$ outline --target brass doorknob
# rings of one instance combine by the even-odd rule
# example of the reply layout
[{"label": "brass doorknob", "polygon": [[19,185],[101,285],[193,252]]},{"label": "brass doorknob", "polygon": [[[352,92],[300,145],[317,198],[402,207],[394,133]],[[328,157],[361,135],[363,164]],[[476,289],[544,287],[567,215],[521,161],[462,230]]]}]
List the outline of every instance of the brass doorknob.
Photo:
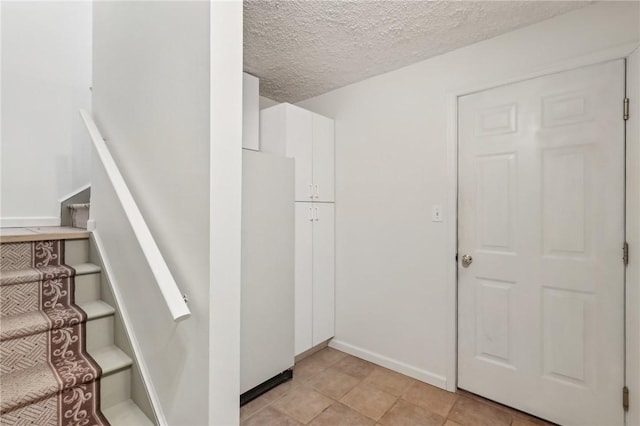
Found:
[{"label": "brass doorknob", "polygon": [[473,262],[473,260],[472,256],[466,254],[462,256],[462,266],[466,268]]}]

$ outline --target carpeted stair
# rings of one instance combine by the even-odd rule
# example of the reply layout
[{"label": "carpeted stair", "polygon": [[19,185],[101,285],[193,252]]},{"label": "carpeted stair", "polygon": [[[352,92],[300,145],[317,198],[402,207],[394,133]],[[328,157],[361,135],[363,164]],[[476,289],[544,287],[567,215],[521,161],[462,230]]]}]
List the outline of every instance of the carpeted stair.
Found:
[{"label": "carpeted stair", "polygon": [[75,270],[64,263],[64,240],[0,243],[0,425],[75,425],[79,426],[110,425],[100,411],[100,367],[86,351],[86,314],[75,304],[74,297]]}]

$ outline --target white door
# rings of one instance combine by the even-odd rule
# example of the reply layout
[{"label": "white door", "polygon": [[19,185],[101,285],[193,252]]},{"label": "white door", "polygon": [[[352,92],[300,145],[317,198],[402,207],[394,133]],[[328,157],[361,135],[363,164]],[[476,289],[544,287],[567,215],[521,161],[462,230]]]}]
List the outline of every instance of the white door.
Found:
[{"label": "white door", "polygon": [[317,114],[313,114],[313,180],[315,201],[330,202],[335,201],[334,190],[334,161],[335,152],[334,131],[334,121],[328,118]]},{"label": "white door", "polygon": [[334,203],[314,203],[313,250],[313,346],[323,342],[334,336],[335,298],[335,232]]},{"label": "white door", "polygon": [[[624,95],[624,62],[614,61],[504,86],[459,98],[459,146],[458,387],[563,425],[622,425],[623,349],[624,268],[621,255],[624,238],[624,124],[621,112]],[[462,255],[473,256],[469,267],[462,266]]]},{"label": "white door", "polygon": [[312,346],[313,310],[313,235],[312,235],[314,216],[313,203],[295,202],[295,209],[295,306],[295,356],[313,347]]}]

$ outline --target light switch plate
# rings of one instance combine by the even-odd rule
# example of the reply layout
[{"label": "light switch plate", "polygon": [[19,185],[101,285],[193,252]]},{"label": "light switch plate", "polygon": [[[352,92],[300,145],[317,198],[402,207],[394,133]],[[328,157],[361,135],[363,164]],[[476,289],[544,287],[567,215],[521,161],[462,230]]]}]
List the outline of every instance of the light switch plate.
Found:
[{"label": "light switch plate", "polygon": [[442,206],[440,205],[434,205],[432,208],[432,221],[435,222],[442,222]]}]

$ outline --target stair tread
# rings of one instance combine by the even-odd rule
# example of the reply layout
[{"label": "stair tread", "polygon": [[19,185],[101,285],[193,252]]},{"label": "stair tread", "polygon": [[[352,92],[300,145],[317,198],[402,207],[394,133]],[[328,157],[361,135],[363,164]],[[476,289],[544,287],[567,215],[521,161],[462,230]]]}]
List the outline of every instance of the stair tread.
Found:
[{"label": "stair tread", "polygon": [[78,306],[87,314],[87,320],[90,320],[107,316],[113,315],[115,312],[115,308],[101,300],[95,300],[87,302],[79,303],[78,302]]},{"label": "stair tread", "polygon": [[[80,320],[81,315],[76,309],[69,307],[70,308],[52,310],[38,311],[32,311],[15,315],[2,316],[0,324],[0,341],[18,338],[28,336],[50,330],[68,327],[70,322],[76,322]],[[54,311],[63,313],[66,315],[59,315],[60,320],[55,324],[51,324],[46,315]]]},{"label": "stair tread", "polygon": [[101,368],[104,375],[126,368],[132,365],[132,361],[130,357],[123,352],[122,350],[115,346],[111,345],[95,349],[88,351],[95,361]]},{"label": "stair tread", "polygon": [[10,270],[0,270],[0,285],[13,285],[31,283],[40,281],[44,275],[49,279],[73,276],[74,272],[64,265],[52,265],[36,268],[30,267],[30,268]]},{"label": "stair tread", "polygon": [[112,426],[152,426],[153,424],[133,401],[131,399],[121,402],[103,410],[103,413]]},{"label": "stair tread", "polygon": [[76,272],[76,276],[82,275],[86,275],[101,272],[101,267],[92,263],[80,263],[82,264],[70,265],[70,266],[74,268]]},{"label": "stair tread", "polygon": [[56,227],[40,227],[18,228],[0,228],[0,243],[27,242],[33,241],[54,240],[81,239],[89,238],[90,232],[85,229],[76,228],[65,226],[60,226]]},{"label": "stair tread", "polygon": [[[52,372],[47,364],[40,364],[33,367],[15,372],[1,375],[2,381],[2,385],[0,388],[0,407],[3,411],[8,409],[12,409],[20,405],[25,405],[37,400],[42,399],[57,392],[59,387],[54,377]],[[25,387],[28,388],[28,392],[23,391]]]},{"label": "stair tread", "polygon": [[[40,363],[28,368],[3,374],[0,374],[0,382],[3,384],[0,387],[0,408],[3,412],[12,410],[18,407],[27,405],[50,396],[63,390],[85,383],[90,383],[96,378],[89,374],[74,372],[75,380],[68,380],[63,384],[58,381],[54,372],[48,363]],[[89,364],[81,358],[78,358],[78,371],[89,371],[86,369]]]}]

